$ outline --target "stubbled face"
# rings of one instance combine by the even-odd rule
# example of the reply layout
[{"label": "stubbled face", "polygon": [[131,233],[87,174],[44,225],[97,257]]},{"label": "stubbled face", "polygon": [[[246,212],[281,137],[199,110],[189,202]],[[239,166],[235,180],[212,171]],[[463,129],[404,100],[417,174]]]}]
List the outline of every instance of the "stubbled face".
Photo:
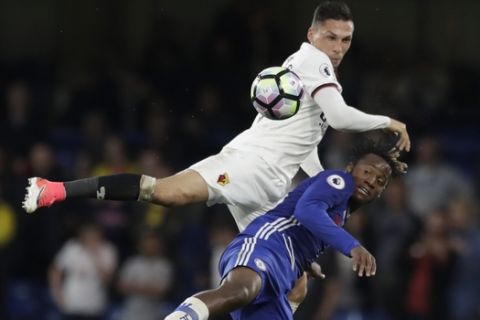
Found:
[{"label": "stubbled face", "polygon": [[368,154],[358,161],[356,165],[349,165],[347,169],[352,175],[355,182],[356,188],[353,194],[353,197],[355,201],[362,204],[370,202],[380,196],[386,187],[391,176],[392,171],[390,166],[384,159],[377,155],[373,154]]},{"label": "stubbled face", "polygon": [[350,47],[353,35],[354,26],[352,21],[348,21],[328,19],[322,23],[318,23],[309,28],[307,35],[309,42],[318,49],[324,52],[330,59],[334,68],[337,68],[340,64],[345,54],[346,54]]}]

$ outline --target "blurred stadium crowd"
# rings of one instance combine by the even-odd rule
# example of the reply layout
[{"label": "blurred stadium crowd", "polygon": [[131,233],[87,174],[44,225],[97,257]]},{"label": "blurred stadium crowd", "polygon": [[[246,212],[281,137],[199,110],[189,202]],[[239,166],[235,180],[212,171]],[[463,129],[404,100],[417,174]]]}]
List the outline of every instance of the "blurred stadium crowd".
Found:
[{"label": "blurred stadium crowd", "polygon": [[[82,289],[76,292],[86,315],[105,314],[107,319],[156,319],[192,293],[215,285],[218,281],[215,263],[224,247],[237,232],[226,207],[198,205],[179,208],[167,208],[139,203],[72,201],[27,216],[20,208],[28,176],[39,176],[55,180],[66,180],[126,171],[150,174],[157,177],[167,176],[219,150],[223,144],[249,125],[256,113],[249,103],[249,86],[256,73],[265,67],[281,64],[284,58],[298,47],[302,39],[285,39],[281,24],[275,24],[265,7],[250,11],[241,6],[230,6],[215,15],[207,34],[193,56],[182,42],[171,33],[176,21],[165,16],[156,24],[155,35],[134,64],[113,44],[107,45],[81,69],[70,70],[67,62],[60,60],[25,60],[14,63],[0,62],[0,319],[60,319],[61,309],[50,290],[70,276],[82,280],[82,269],[64,256],[76,255],[71,244],[84,241],[110,258],[103,258],[112,272],[111,276],[96,280],[99,297],[105,294],[107,300],[82,298]],[[352,215],[348,227],[377,258],[378,274],[372,279],[356,279],[346,258],[330,252],[320,259],[328,279],[312,282],[309,296],[296,315],[297,319],[389,319],[480,319],[480,236],[478,199],[480,180],[480,134],[478,127],[480,97],[479,66],[459,64],[442,64],[420,51],[415,61],[408,61],[388,50],[372,58],[356,41],[339,72],[347,103],[363,106],[365,111],[391,115],[407,123],[413,142],[413,152],[407,156],[410,168],[406,176],[393,181],[380,202]],[[321,145],[320,156],[325,167],[342,168],[348,160],[346,155],[352,135],[332,131]],[[66,269],[64,277],[55,276],[55,269]]]}]

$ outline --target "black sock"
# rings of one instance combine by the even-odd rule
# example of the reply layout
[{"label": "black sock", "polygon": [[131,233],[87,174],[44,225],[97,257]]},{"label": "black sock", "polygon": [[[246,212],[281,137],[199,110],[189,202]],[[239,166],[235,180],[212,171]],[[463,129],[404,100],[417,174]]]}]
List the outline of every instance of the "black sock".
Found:
[{"label": "black sock", "polygon": [[77,180],[64,183],[67,198],[92,198],[110,200],[137,200],[139,195],[141,174],[117,174],[114,175],[95,177]]}]

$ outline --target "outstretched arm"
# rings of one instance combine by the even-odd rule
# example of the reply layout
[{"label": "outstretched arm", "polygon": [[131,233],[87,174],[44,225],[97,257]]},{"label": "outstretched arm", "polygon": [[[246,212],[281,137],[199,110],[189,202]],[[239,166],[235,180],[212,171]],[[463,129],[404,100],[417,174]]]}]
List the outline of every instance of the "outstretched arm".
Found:
[{"label": "outstretched arm", "polygon": [[376,271],[376,264],[375,259],[372,254],[365,249],[359,242],[344,229],[336,225],[328,215],[327,211],[328,205],[320,201],[316,203],[312,201],[313,202],[301,204],[300,208],[297,204],[295,216],[299,222],[316,236],[324,242],[330,245],[347,256],[352,257],[353,271],[358,273],[358,277],[362,277],[365,273],[367,277],[375,275]]},{"label": "outstretched arm", "polygon": [[410,140],[405,124],[397,120],[385,116],[368,114],[346,104],[342,96],[335,86],[325,86],[313,93],[313,97],[316,103],[321,107],[330,126],[337,130],[357,132],[361,132],[379,129],[386,129],[393,132],[399,136],[399,140],[396,147],[400,149],[410,151]]},{"label": "outstretched arm", "polygon": [[328,206],[325,202],[306,199],[301,199],[297,205],[294,216],[302,225],[323,242],[328,244],[345,255],[350,257],[351,250],[361,244],[351,235],[341,227],[337,226],[327,213]]}]

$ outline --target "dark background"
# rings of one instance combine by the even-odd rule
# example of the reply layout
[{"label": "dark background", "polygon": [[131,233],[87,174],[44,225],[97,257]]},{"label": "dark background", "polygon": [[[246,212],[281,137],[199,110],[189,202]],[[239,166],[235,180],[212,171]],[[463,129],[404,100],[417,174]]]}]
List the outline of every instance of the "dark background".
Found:
[{"label": "dark background", "polygon": [[[162,235],[168,249],[166,254],[175,267],[176,277],[169,294],[163,298],[169,306],[174,306],[193,293],[210,287],[211,235],[223,228],[234,229],[227,208],[198,206],[172,209],[150,207],[135,203],[119,204],[72,201],[28,217],[20,208],[27,177],[35,175],[61,180],[127,171],[167,176],[215,152],[239,132],[248,127],[256,114],[249,101],[249,88],[252,80],[262,68],[280,64],[305,41],[316,1],[210,1],[204,4],[198,1],[106,1],[68,1],[0,0],[0,253],[0,319],[52,319],[60,316],[49,298],[46,271],[55,254],[86,217],[96,221],[119,252],[119,265],[135,252],[135,242],[142,228],[152,228]],[[405,159],[409,160],[411,181],[406,183],[404,211],[409,212],[409,223],[416,226],[392,258],[402,271],[400,278],[405,286],[391,285],[384,279],[355,282],[345,280],[335,257],[324,257],[327,270],[332,272],[331,282],[312,282],[310,296],[297,314],[297,319],[343,319],[352,314],[367,319],[476,319],[480,302],[480,279],[461,269],[468,265],[479,266],[478,219],[477,197],[480,178],[480,131],[477,123],[480,118],[480,57],[479,22],[480,2],[474,0],[442,1],[347,1],[354,15],[355,29],[353,44],[338,72],[346,102],[367,112],[389,115],[406,122],[413,142],[413,150]],[[388,242],[384,226],[395,222],[393,204],[386,201],[359,214],[362,222],[352,227],[373,249]],[[449,258],[435,261],[435,249],[426,272],[411,255],[410,247],[428,237],[428,219],[433,211],[441,211],[444,231],[434,235]],[[351,136],[337,134],[332,128],[320,147],[321,161],[327,167],[341,167]],[[469,235],[463,238],[469,251],[456,250],[449,240],[459,232],[450,222],[458,198],[468,199]],[[439,182],[433,181],[409,194],[422,176],[426,146],[433,146],[439,159],[432,167],[432,176],[446,176]],[[413,284],[419,276],[429,285],[418,297],[427,301],[424,307],[416,310],[408,301],[416,298]],[[112,281],[110,318],[117,316],[123,300]],[[420,213],[413,203],[431,195],[432,190],[443,190],[432,205],[426,204]],[[474,307],[464,315],[458,315],[458,300],[471,302]],[[393,305],[381,299],[389,292],[396,292]],[[467,280],[455,277],[462,270]],[[458,183],[463,187],[450,189]]]}]

